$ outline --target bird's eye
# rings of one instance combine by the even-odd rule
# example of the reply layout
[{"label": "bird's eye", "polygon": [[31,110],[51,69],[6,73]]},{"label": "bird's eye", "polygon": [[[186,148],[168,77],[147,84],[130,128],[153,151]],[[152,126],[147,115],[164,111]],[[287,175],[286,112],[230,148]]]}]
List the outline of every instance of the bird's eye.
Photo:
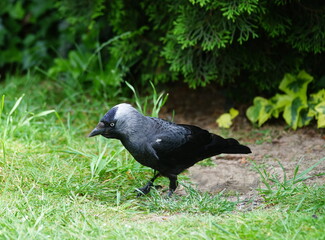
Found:
[{"label": "bird's eye", "polygon": [[115,125],[116,124],[112,122],[108,125],[110,125],[110,127],[114,127]]}]

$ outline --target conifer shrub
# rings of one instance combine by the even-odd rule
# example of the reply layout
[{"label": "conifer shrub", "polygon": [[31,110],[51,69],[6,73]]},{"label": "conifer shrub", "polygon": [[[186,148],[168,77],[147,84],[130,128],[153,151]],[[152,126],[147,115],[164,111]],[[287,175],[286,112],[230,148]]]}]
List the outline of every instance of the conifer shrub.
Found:
[{"label": "conifer shrub", "polygon": [[[321,78],[321,69],[325,62],[324,58],[325,44],[325,9],[321,1],[285,1],[249,0],[245,1],[189,0],[174,1],[170,0],[154,1],[144,0],[140,1],[122,0],[113,0],[109,1],[97,0],[98,7],[93,9],[100,9],[108,24],[101,31],[111,32],[115,37],[128,31],[132,33],[108,47],[109,56],[116,61],[116,65],[125,74],[128,81],[146,84],[150,81],[161,82],[180,80],[186,82],[191,87],[205,86],[210,83],[241,88],[251,93],[261,92],[265,90],[271,92],[276,89],[282,76],[287,72],[297,72],[301,69],[305,69],[317,78]],[[75,0],[62,0],[62,2],[72,2]]]},{"label": "conifer shrub", "polygon": [[[45,46],[66,46],[64,54],[56,55],[46,50],[44,56],[36,54],[39,59],[47,57],[47,59],[64,58],[71,56],[70,51],[84,52],[90,55],[98,53],[101,74],[118,75],[118,80],[109,77],[103,80],[103,86],[119,86],[116,82],[126,80],[133,84],[148,85],[150,81],[157,83],[176,81],[183,81],[193,88],[210,84],[222,85],[231,89],[240,88],[247,95],[266,93],[272,94],[277,87],[282,76],[287,72],[296,73],[303,68],[317,79],[322,79],[325,62],[325,8],[322,1],[284,0],[269,1],[265,0],[236,0],[232,1],[222,0],[166,0],[154,1],[144,0],[140,1],[126,0],[60,0],[48,7],[35,23],[39,24],[43,30],[47,17],[54,17],[47,13],[60,12],[60,19],[53,20],[54,26],[68,26],[69,31],[61,31],[59,38],[45,44]],[[19,25],[33,9],[28,7],[24,12],[16,10],[16,15],[10,14],[10,9],[0,12],[3,27],[7,28],[8,19],[15,18],[14,25]],[[4,49],[10,36],[8,32],[0,32],[0,47]],[[67,71],[63,65],[62,69],[55,64],[63,62],[55,59],[54,64],[49,60],[45,67],[53,66],[57,73]],[[87,74],[76,74],[90,79],[83,79],[81,82],[99,84],[97,80]],[[118,36],[118,40],[111,43],[97,51],[98,47]],[[39,0],[17,1],[26,4],[35,5]],[[12,53],[19,51],[19,44],[13,46]],[[2,57],[0,66],[5,66],[3,62],[10,61]],[[96,72],[97,67],[92,70],[91,66],[86,70]],[[113,85],[105,81],[115,81]],[[52,32],[48,32],[48,36],[52,36]],[[61,44],[56,43],[60,40]]]}]

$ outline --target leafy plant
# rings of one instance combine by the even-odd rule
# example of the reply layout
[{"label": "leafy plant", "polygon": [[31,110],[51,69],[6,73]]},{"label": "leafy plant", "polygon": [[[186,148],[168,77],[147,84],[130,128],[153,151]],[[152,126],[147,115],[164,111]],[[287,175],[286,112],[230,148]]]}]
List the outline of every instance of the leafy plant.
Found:
[{"label": "leafy plant", "polygon": [[308,114],[306,114],[310,117],[316,116],[315,117],[317,120],[318,128],[324,128],[325,126],[325,89],[323,89],[318,92],[314,94],[312,94],[308,103],[310,108]]},{"label": "leafy plant", "polygon": [[112,43],[129,34],[130,33],[125,33],[110,39],[103,43],[92,52],[88,49],[86,50],[79,48],[79,49],[70,51],[67,58],[57,57],[59,58],[54,59],[54,65],[45,73],[48,77],[60,80],[66,87],[74,89],[78,88],[81,89],[90,82],[92,91],[89,92],[93,95],[108,97],[106,96],[116,96],[119,91],[117,90],[125,73],[124,74],[123,69],[118,66],[119,62],[112,59],[107,64],[103,65],[102,50]]},{"label": "leafy plant", "polygon": [[70,30],[66,21],[60,15],[52,2],[39,0],[28,0],[30,1],[18,0],[14,1],[8,0],[3,0],[0,4],[0,48],[1,52],[0,57],[0,70],[10,71],[25,70],[37,66],[47,67],[52,64],[53,56],[56,54],[64,55],[69,47],[71,47],[71,41],[75,38],[74,31]]},{"label": "leafy plant", "polygon": [[317,119],[318,127],[325,127],[325,90],[323,89],[317,93],[311,94],[309,100],[307,96],[307,91],[308,85],[314,78],[304,71],[300,71],[298,75],[287,74],[286,73],[278,88],[286,94],[276,94],[273,98],[268,99],[261,97],[255,97],[252,106],[247,109],[246,114],[248,118],[252,123],[256,123],[259,127],[272,117],[278,118],[281,112],[284,119],[289,126],[294,129],[308,125],[314,117]]},{"label": "leafy plant", "polygon": [[229,111],[229,113],[225,113],[220,116],[216,121],[218,123],[219,127],[224,128],[230,128],[232,124],[232,120],[239,114],[239,111],[233,108],[232,107]]}]

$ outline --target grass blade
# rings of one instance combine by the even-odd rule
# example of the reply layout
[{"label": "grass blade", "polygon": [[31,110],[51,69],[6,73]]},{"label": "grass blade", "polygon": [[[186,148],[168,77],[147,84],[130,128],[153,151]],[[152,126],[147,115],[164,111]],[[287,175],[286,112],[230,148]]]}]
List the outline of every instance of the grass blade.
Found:
[{"label": "grass blade", "polygon": [[22,125],[26,125],[27,124],[33,119],[38,117],[45,116],[47,115],[55,112],[55,110],[45,110],[47,111],[43,111],[28,118],[22,122]]},{"label": "grass blade", "polygon": [[2,113],[4,108],[5,96],[6,95],[2,95],[0,106],[0,121],[1,119]]},{"label": "grass blade", "polygon": [[313,176],[310,176],[306,175],[310,172],[316,167],[324,161],[325,161],[325,157],[321,159],[316,163],[299,174],[297,175],[296,179],[292,179],[292,180],[294,184],[305,180],[311,177]]},{"label": "grass blade", "polygon": [[233,235],[234,234],[230,232],[225,229],[218,224],[214,222],[212,222],[212,225],[216,227],[223,232],[229,235]]},{"label": "grass blade", "polygon": [[10,117],[17,108],[21,102],[24,96],[24,93],[15,103],[13,107],[9,113],[8,117],[9,115]]}]

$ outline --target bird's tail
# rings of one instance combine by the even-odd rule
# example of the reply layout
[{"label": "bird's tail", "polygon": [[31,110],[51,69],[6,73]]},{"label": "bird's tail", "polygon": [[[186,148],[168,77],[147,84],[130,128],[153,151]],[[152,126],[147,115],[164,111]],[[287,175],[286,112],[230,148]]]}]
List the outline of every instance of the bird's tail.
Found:
[{"label": "bird's tail", "polygon": [[251,153],[251,151],[249,147],[242,145],[236,140],[232,138],[225,139],[217,135],[213,134],[210,135],[212,135],[212,139],[211,143],[207,145],[205,149],[206,157],[209,157],[223,153],[234,154],[246,154]]}]

